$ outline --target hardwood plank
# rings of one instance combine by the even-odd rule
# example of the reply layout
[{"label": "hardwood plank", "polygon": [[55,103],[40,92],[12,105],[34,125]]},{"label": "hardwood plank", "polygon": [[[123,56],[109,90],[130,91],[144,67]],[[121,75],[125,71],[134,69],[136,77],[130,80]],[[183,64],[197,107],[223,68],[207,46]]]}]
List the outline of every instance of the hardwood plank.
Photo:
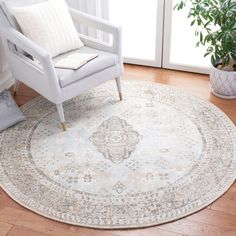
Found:
[{"label": "hardwood plank", "polygon": [[[28,88],[25,84],[21,83],[20,84],[18,90],[16,94],[18,94],[15,96],[22,96],[35,97],[39,95],[36,91],[33,90]],[[13,88],[14,87],[10,88],[10,90],[12,93],[13,95]]]},{"label": "hardwood plank", "polygon": [[21,218],[23,210],[19,210],[15,208],[7,207],[5,207],[0,209],[0,222],[3,222],[8,223],[14,225],[15,225],[18,219]]},{"label": "hardwood plank", "polygon": [[15,226],[9,231],[10,232],[6,235],[9,236],[50,236],[47,234],[41,233],[27,228]]},{"label": "hardwood plank", "polygon": [[68,224],[66,224],[51,220],[27,210],[21,210],[14,208],[4,207],[0,212],[0,221],[8,223],[13,224],[16,226],[22,227],[35,231],[42,233],[51,235],[64,236],[66,232],[66,236],[75,236],[79,234],[81,234],[85,236],[97,236],[102,234],[104,236],[114,236],[114,234],[112,233],[106,232],[102,232],[98,230],[94,230],[81,227],[72,226]]},{"label": "hardwood plank", "polygon": [[54,235],[58,235],[59,236],[64,234],[61,230],[63,228],[68,229],[69,227],[70,226],[65,227],[64,224],[61,224],[57,222],[51,221],[36,214],[26,210],[20,210],[15,208],[7,207],[6,207],[1,210],[0,211],[0,221],[8,223],[13,224],[16,226],[24,227],[32,230],[47,234],[51,234],[54,233]]},{"label": "hardwood plank", "polygon": [[115,232],[117,231],[111,230],[94,229],[92,229],[83,227],[71,226],[69,230],[71,232],[79,234],[77,235],[92,236],[120,236]]},{"label": "hardwood plank", "polygon": [[18,106],[22,106],[26,103],[33,99],[34,97],[27,96],[17,95],[14,97]]},{"label": "hardwood plank", "polygon": [[127,230],[119,230],[115,231],[115,234],[119,236],[147,236],[152,235],[169,236],[179,236],[183,235],[182,233],[178,233],[173,231],[164,229],[165,230],[155,227],[152,227],[143,229]]},{"label": "hardwood plank", "polygon": [[234,200],[236,201],[236,183],[234,183],[231,187],[222,197],[223,198]]},{"label": "hardwood plank", "polygon": [[12,227],[12,225],[2,222],[0,222],[0,236],[6,236],[9,231]]},{"label": "hardwood plank", "polygon": [[212,210],[221,211],[228,213],[230,213],[236,215],[236,200],[227,199],[223,198],[220,198],[220,199],[216,201],[216,202],[212,204],[211,208]]},{"label": "hardwood plank", "polygon": [[20,205],[12,199],[0,188],[0,209],[1,209],[7,206],[10,207],[14,207],[20,209],[26,209]]},{"label": "hardwood plank", "polygon": [[182,219],[183,220],[179,220],[172,223],[166,224],[159,226],[160,229],[170,230],[176,232],[186,234],[193,236],[225,236],[223,235],[231,236],[235,236],[236,234],[236,230],[232,230],[231,227],[225,227],[210,225],[211,224],[200,223],[192,220]]},{"label": "hardwood plank", "polygon": [[236,215],[231,214],[229,213],[218,211],[213,210],[209,209],[205,209],[197,213],[187,217],[186,219],[195,221],[200,223],[212,225],[217,226],[230,228],[232,230],[236,230]]}]

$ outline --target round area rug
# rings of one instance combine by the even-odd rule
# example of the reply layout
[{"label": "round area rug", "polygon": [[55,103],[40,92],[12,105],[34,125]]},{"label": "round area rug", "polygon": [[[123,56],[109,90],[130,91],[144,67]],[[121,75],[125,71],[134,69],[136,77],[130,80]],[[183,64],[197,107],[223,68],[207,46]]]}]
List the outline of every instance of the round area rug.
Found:
[{"label": "round area rug", "polygon": [[68,129],[65,133],[60,127],[55,106],[42,97],[38,97],[27,104],[21,109],[28,119],[0,134],[0,185],[15,201],[41,215],[63,222],[77,225],[98,228],[130,228],[150,226],[175,220],[196,212],[211,203],[224,193],[234,181],[236,176],[236,128],[226,115],[213,105],[198,98],[171,87],[145,82],[123,82],[124,101],[119,102],[114,82],[109,82],[65,103],[65,113]]}]

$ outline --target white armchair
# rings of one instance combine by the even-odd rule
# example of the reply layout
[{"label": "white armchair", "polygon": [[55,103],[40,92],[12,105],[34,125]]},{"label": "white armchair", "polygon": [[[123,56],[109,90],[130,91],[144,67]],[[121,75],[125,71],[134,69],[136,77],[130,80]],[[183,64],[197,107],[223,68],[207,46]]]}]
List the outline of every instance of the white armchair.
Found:
[{"label": "white armchair", "polygon": [[[6,12],[6,7],[0,7],[0,32],[5,44],[8,58],[8,62],[12,73],[16,81],[15,88],[16,92],[18,81],[21,81],[56,105],[60,120],[63,130],[66,130],[63,106],[63,102],[77,96],[83,92],[111,79],[115,79],[120,99],[122,101],[122,95],[120,81],[120,77],[123,72],[123,62],[121,50],[121,28],[113,25],[108,22],[86,14],[73,9],[69,9],[73,20],[82,25],[91,27],[113,35],[113,44],[109,45],[84,35],[80,35],[80,38],[83,42],[85,46],[77,50],[79,52],[97,53],[99,56],[76,71],[72,70],[59,69],[54,67],[54,63],[60,59],[61,55],[54,58],[50,57],[49,53],[26,37],[14,27],[9,16],[9,12]],[[16,2],[18,7],[20,3],[27,6],[27,2],[32,4],[32,0],[26,1],[15,0],[10,2],[13,7]],[[32,58],[37,60],[40,63],[36,63]],[[31,55],[27,57],[26,53]]]}]

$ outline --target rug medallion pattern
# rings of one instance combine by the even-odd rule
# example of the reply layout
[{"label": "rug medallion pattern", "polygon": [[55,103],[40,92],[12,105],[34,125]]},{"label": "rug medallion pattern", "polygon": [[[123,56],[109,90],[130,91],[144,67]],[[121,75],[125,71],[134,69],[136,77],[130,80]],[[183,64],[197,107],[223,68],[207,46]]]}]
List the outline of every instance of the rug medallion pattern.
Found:
[{"label": "rug medallion pattern", "polygon": [[234,181],[236,174],[236,131],[233,124],[226,115],[213,105],[193,96],[189,95],[171,87],[142,82],[123,82],[124,101],[119,102],[114,82],[109,82],[65,103],[65,114],[68,128],[67,132],[62,132],[58,120],[55,106],[43,98],[39,97],[25,105],[21,110],[28,119],[0,134],[0,185],[11,197],[24,206],[46,217],[70,224],[99,228],[128,228],[150,226],[178,219],[199,210],[214,201],[226,191]]},{"label": "rug medallion pattern", "polygon": [[111,160],[112,162],[117,163],[121,162],[129,157],[134,150],[137,143],[139,143],[140,136],[137,131],[132,130],[132,126],[128,125],[126,121],[122,120],[118,117],[111,117],[106,122],[105,120],[99,128],[98,126],[98,130],[94,133],[90,139],[97,147],[98,151],[102,153],[104,157]]}]

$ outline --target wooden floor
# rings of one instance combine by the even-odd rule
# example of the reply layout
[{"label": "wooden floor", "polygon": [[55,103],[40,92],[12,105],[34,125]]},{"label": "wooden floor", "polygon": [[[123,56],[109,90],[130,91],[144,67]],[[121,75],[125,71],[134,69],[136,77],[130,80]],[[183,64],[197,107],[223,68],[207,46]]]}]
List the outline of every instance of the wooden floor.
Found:
[{"label": "wooden floor", "polygon": [[[163,236],[185,235],[202,236],[206,235],[211,236],[227,235],[228,236],[236,236],[236,183],[235,183],[222,197],[202,211],[175,222],[145,229],[131,230],[96,230],[72,226],[47,219],[28,210],[16,203],[0,189],[0,236],[44,236],[48,235],[63,236],[76,236],[74,235],[88,236]],[[181,72],[136,66],[126,65],[123,79],[128,80],[139,80],[152,81],[177,87],[182,89],[190,93],[198,96],[213,103],[222,110],[236,123],[236,99],[232,100],[224,100],[217,98],[210,93],[210,86],[208,76]],[[37,95],[36,93],[22,84],[16,97],[17,104],[22,105]]]}]

